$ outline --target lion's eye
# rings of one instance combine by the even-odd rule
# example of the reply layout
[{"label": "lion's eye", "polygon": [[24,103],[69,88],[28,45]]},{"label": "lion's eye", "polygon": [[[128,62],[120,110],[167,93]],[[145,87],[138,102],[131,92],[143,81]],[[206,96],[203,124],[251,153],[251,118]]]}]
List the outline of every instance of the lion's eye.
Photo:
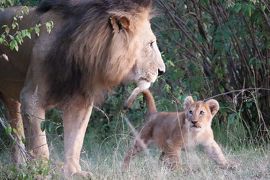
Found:
[{"label": "lion's eye", "polygon": [[200,111],[200,115],[203,115],[204,113],[204,111]]},{"label": "lion's eye", "polygon": [[193,113],[191,109],[189,112],[189,114],[191,114],[192,116]]},{"label": "lion's eye", "polygon": [[151,41],[149,44],[149,45],[152,49],[155,41]]}]

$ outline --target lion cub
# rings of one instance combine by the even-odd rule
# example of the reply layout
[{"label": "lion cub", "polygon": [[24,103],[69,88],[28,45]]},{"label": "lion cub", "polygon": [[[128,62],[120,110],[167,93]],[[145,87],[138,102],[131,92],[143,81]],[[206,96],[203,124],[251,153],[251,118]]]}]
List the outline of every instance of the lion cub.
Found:
[{"label": "lion cub", "polygon": [[[179,154],[180,150],[201,144],[210,158],[223,167],[227,167],[227,162],[219,146],[214,139],[213,132],[211,126],[212,119],[219,110],[219,103],[213,99],[206,101],[194,101],[190,95],[184,101],[184,112],[157,112],[153,96],[149,90],[143,90],[142,92],[146,100],[148,111],[146,117],[147,121],[140,131],[135,140],[133,147],[128,150],[124,159],[123,169],[125,169],[129,167],[130,160],[138,153],[147,147],[151,143],[156,144],[161,150],[160,160],[170,169],[176,169],[179,165]],[[128,98],[125,104],[129,109],[139,92],[136,92]]]}]

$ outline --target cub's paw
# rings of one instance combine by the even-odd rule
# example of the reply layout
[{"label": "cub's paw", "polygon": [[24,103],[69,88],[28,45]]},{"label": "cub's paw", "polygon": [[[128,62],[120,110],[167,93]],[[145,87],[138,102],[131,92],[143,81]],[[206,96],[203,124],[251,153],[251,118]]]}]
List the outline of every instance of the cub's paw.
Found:
[{"label": "cub's paw", "polygon": [[219,166],[223,169],[231,170],[235,170],[239,167],[239,163],[234,161],[229,161],[225,164]]},{"label": "cub's paw", "polygon": [[93,180],[94,178],[93,174],[91,172],[81,171],[79,172],[73,173],[71,177],[72,180]]}]

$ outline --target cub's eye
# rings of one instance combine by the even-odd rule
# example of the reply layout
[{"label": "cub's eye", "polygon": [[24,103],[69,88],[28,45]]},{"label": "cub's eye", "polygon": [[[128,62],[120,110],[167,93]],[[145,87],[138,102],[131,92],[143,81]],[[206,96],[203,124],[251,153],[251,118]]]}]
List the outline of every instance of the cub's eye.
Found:
[{"label": "cub's eye", "polygon": [[192,116],[193,113],[191,109],[189,112],[189,114],[191,114]]},{"label": "cub's eye", "polygon": [[203,115],[204,113],[204,111],[200,111],[200,115]]}]

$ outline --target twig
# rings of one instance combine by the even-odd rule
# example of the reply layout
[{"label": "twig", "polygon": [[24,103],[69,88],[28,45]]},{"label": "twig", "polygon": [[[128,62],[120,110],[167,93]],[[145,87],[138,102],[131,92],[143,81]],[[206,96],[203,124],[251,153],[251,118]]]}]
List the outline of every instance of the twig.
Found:
[{"label": "twig", "polygon": [[256,90],[257,92],[257,90],[270,91],[270,89],[266,88],[247,88],[243,89],[233,90],[231,91],[215,95],[211,97],[205,99],[204,101],[208,101],[207,100],[221,96],[223,96],[229,94],[235,93],[238,92],[242,93],[246,91]]},{"label": "twig", "polygon": [[108,122],[110,122],[110,118],[108,116],[103,110],[96,106],[94,106],[94,108],[101,112],[103,114],[105,114],[103,115],[107,118]]},{"label": "twig", "polygon": [[193,45],[198,51],[203,56],[205,56],[201,49],[194,40],[192,36],[193,35],[190,35],[181,24],[184,24],[182,20],[178,17],[173,15],[171,12],[169,7],[167,7],[163,0],[158,0],[158,2],[167,12],[173,21],[176,26],[180,29],[191,42]]},{"label": "twig", "polygon": [[[18,142],[17,138],[16,138],[10,133],[8,133],[8,136],[15,142],[19,149],[23,158],[23,159],[27,161],[27,160],[31,159],[31,158],[30,154],[28,154],[24,147]],[[0,123],[4,129],[7,129],[7,127],[4,120],[2,120],[4,119],[0,117]]]}]

